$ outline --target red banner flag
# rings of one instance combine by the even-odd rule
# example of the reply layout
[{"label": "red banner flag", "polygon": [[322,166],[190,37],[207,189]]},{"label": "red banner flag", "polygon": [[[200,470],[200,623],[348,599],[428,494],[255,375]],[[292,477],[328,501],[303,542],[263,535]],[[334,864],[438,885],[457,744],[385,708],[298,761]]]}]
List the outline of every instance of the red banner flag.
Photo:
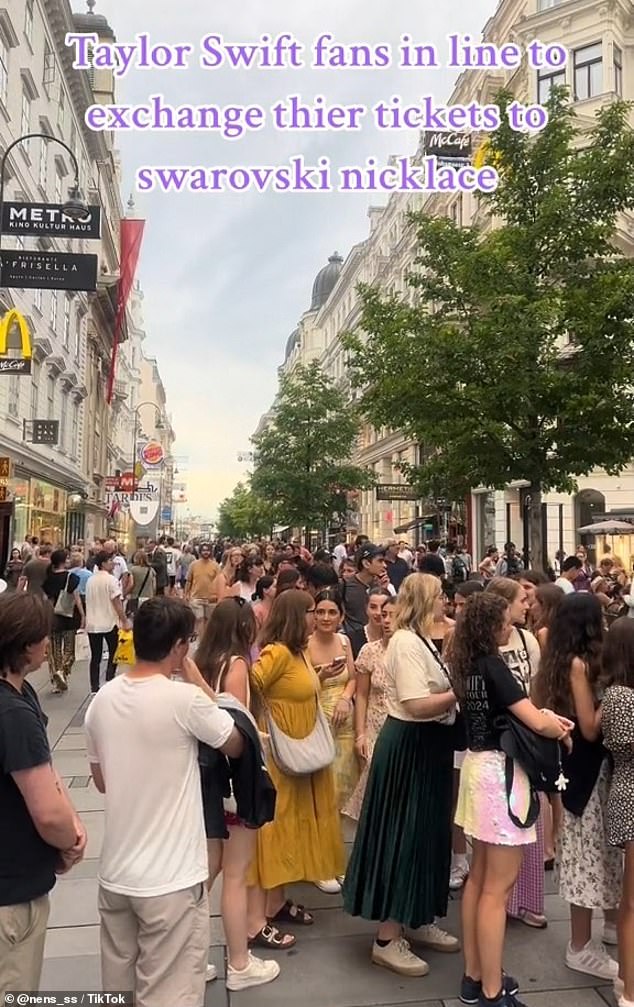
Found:
[{"label": "red banner flag", "polygon": [[119,336],[138,263],[144,230],[145,221],[140,219],[123,218],[120,222],[120,274],[117,307],[113,336],[113,345],[107,393],[107,401],[110,405],[113,396]]}]

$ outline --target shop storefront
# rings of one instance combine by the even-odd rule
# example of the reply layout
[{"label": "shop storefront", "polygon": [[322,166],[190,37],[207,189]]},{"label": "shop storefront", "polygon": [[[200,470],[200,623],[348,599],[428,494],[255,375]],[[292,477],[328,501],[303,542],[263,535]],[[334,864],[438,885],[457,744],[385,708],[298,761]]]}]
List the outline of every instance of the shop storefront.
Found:
[{"label": "shop storefront", "polygon": [[65,518],[67,502],[67,494],[65,490],[38,479],[32,478],[30,486],[30,511],[29,515],[30,533],[54,545],[64,542],[65,534]]}]

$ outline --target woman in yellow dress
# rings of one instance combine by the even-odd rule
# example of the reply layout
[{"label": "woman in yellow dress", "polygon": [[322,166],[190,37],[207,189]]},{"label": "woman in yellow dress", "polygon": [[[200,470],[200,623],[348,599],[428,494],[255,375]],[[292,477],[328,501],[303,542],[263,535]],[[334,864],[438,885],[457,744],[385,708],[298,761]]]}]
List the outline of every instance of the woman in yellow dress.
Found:
[{"label": "woman in yellow dress", "polygon": [[[283,773],[268,754],[267,767],[277,791],[275,820],[258,830],[256,854],[250,881],[253,886],[249,903],[249,934],[252,943],[271,948],[289,948],[296,940],[280,933],[275,924],[311,925],[314,918],[302,907],[285,898],[284,885],[340,876],[344,872],[345,859],[332,766],[308,775],[292,776]],[[254,704],[265,705],[277,727],[291,738],[306,738],[315,728],[320,687],[317,675],[306,655],[306,648],[314,621],[314,601],[308,593],[290,589],[277,597],[260,637],[261,651],[250,672]]]},{"label": "woman in yellow dress", "polygon": [[[340,591],[336,588],[326,588],[315,596],[315,628],[308,642],[308,655],[319,676],[321,687],[321,705],[330,725],[336,748],[336,754],[333,766],[338,810],[342,812],[355,789],[361,772],[361,766],[356,752],[352,702],[356,689],[356,675],[350,642],[346,636],[338,632],[344,614]],[[328,894],[338,894],[341,890],[342,876],[316,882],[317,887]]]}]

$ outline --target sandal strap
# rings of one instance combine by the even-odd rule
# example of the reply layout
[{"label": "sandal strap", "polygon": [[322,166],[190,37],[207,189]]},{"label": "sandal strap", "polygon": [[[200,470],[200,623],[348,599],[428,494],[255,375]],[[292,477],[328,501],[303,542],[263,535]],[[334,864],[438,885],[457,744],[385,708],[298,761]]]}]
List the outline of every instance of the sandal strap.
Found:
[{"label": "sandal strap", "polygon": [[284,945],[283,935],[277,927],[270,923],[266,923],[264,927],[260,930],[260,935],[273,946],[278,946],[283,947]]}]

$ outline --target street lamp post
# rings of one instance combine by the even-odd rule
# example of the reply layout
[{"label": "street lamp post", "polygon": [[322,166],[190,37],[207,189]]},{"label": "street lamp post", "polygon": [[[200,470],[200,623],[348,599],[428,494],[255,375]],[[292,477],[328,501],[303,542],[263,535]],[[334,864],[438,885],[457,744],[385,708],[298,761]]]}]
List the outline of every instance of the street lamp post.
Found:
[{"label": "street lamp post", "polygon": [[161,419],[161,410],[157,403],[148,400],[138,404],[134,411],[133,453],[132,464],[132,471],[133,475],[132,486],[132,491],[136,493],[137,487],[137,479],[136,475],[137,457],[138,436],[139,422],[139,415],[141,408],[149,406],[155,409],[158,415],[158,419],[155,425],[156,430],[162,429],[163,425]]},{"label": "street lamp post", "polygon": [[7,160],[13,149],[22,143],[30,139],[39,139],[56,143],[65,149],[69,155],[74,169],[74,182],[69,191],[69,198],[63,205],[62,210],[67,216],[76,221],[87,217],[88,209],[81,199],[79,187],[79,168],[76,156],[72,150],[66,143],[55,136],[44,133],[29,133],[19,137],[10,144],[4,153],[0,162],[0,250],[2,238],[2,221],[4,205],[5,170]]}]

